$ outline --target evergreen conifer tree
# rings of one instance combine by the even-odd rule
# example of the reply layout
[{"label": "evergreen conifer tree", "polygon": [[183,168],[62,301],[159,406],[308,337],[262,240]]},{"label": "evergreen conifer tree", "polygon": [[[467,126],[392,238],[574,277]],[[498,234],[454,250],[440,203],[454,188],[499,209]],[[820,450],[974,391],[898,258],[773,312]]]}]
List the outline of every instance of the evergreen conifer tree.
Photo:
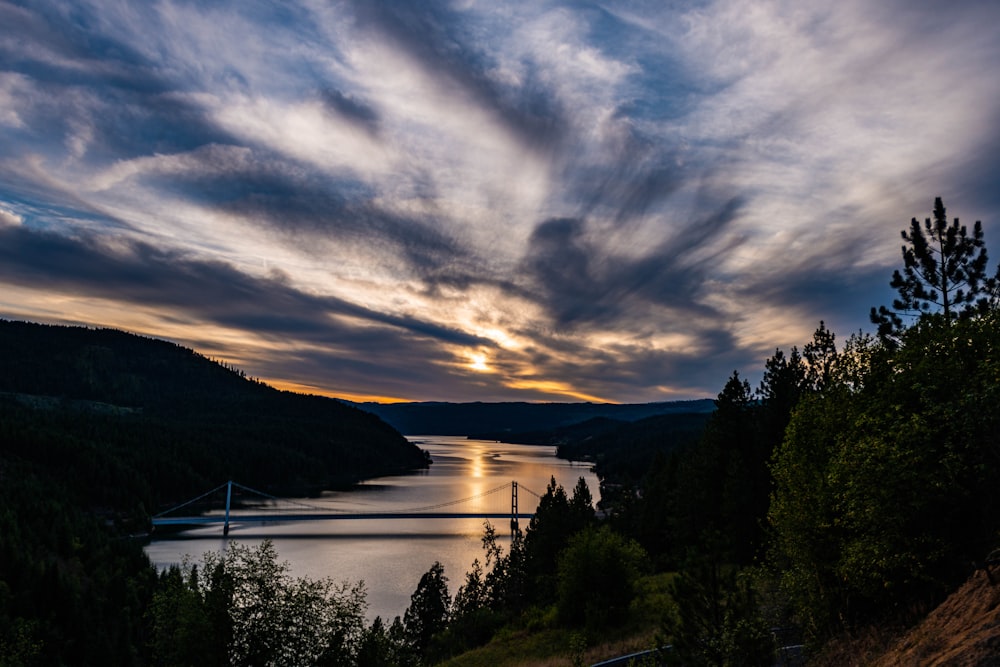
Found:
[{"label": "evergreen conifer tree", "polygon": [[914,217],[908,230],[900,232],[907,245],[902,246],[903,271],[895,270],[889,285],[899,293],[899,298],[893,300],[892,309],[883,306],[871,309],[870,317],[883,340],[897,340],[904,327],[903,315],[919,317],[938,312],[946,325],[960,318],[965,318],[990,309],[996,302],[1000,266],[996,276],[988,276],[988,257],[984,241],[981,221],[975,221],[970,237],[968,229],[955,218],[949,225],[942,199],[937,197],[934,204],[933,219],[926,218],[922,227]]}]

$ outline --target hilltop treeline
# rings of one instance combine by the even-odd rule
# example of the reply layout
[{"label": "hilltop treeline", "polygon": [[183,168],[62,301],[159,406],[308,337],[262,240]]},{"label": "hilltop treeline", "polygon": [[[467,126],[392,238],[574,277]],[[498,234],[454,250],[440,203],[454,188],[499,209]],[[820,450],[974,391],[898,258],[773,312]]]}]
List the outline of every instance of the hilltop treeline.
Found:
[{"label": "hilltop treeline", "polygon": [[890,283],[900,295],[891,306],[871,309],[877,334],[856,333],[842,343],[822,322],[802,349],[778,350],[766,361],[761,385],[754,389],[735,372],[719,395],[703,436],[694,444],[660,458],[641,483],[641,492],[623,496],[611,519],[621,532],[640,541],[661,568],[681,570],[673,592],[677,606],[664,624],[665,634],[692,664],[753,664],[745,656],[762,655],[758,662],[767,663],[767,627],[796,627],[814,648],[866,625],[905,624],[961,583],[1000,541],[1000,415],[995,408],[1000,388],[1000,272],[989,273],[981,225],[970,230],[946,219],[941,199],[936,200],[933,218],[904,230],[903,269],[895,272]]}]

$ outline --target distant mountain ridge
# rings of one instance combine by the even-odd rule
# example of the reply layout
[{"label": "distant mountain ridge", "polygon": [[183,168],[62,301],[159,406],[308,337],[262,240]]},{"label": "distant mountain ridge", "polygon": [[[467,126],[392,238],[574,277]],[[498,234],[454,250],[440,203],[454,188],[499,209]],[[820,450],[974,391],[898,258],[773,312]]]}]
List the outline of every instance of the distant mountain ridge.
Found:
[{"label": "distant mountain ridge", "polygon": [[424,402],[381,404],[377,403],[356,403],[357,408],[374,413],[404,434],[413,435],[482,435],[495,439],[502,439],[507,435],[556,430],[598,418],[614,420],[621,422],[633,422],[660,415],[688,413],[711,413],[715,408],[714,399],[699,399],[695,400],[637,404],[558,403],[538,403],[516,402],[494,403],[472,402],[468,403]]}]

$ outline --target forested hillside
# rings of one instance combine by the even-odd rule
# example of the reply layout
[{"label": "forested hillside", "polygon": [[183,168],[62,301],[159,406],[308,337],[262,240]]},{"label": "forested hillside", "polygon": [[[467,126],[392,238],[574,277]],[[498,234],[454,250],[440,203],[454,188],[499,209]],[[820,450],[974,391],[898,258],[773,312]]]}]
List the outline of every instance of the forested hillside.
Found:
[{"label": "forested hillside", "polygon": [[147,664],[147,613],[158,582],[138,542],[127,535],[146,530],[148,515],[163,507],[190,498],[230,478],[277,493],[303,493],[427,465],[423,453],[378,418],[330,399],[283,393],[177,345],[113,330],[61,327],[0,320],[0,665],[99,664]]},{"label": "forested hillside", "polygon": [[634,485],[642,480],[656,461],[665,459],[698,440],[704,432],[712,413],[707,411],[664,414],[618,425],[615,429],[603,430],[572,438],[559,445],[557,454],[561,457],[576,460],[586,460],[595,462],[595,470],[602,480],[617,485],[625,484]]},{"label": "forested hillside", "polygon": [[564,426],[535,430],[476,434],[476,438],[493,439],[508,443],[557,446],[557,456],[570,460],[591,462],[602,483],[602,498],[615,493],[612,487],[626,485],[633,488],[641,482],[655,462],[672,456],[701,437],[714,409],[714,402],[706,400],[659,404],[670,411],[632,421],[599,417]]},{"label": "forested hillside", "polygon": [[899,298],[870,312],[877,334],[856,333],[843,342],[822,322],[802,349],[778,350],[765,362],[762,381],[756,389],[735,372],[719,394],[703,437],[693,445],[657,462],[641,482],[641,491],[616,507],[611,521],[623,533],[640,541],[661,568],[680,570],[672,591],[676,606],[664,621],[665,634],[690,664],[768,664],[774,651],[768,627],[789,627],[815,651],[861,633],[892,635],[890,628],[904,627],[955,589],[1000,542],[1000,413],[1000,269],[989,268],[981,224],[969,228],[946,218],[943,203],[937,199],[932,217],[903,231],[903,266],[889,280]]},{"label": "forested hillside", "polygon": [[62,327],[2,321],[0,325],[0,404],[5,432],[4,454],[76,469],[78,491],[96,502],[118,507],[124,501],[142,501],[147,508],[190,496],[230,478],[271,490],[303,492],[347,484],[362,478],[425,466],[423,454],[379,418],[331,399],[279,391],[180,346],[115,330]]}]

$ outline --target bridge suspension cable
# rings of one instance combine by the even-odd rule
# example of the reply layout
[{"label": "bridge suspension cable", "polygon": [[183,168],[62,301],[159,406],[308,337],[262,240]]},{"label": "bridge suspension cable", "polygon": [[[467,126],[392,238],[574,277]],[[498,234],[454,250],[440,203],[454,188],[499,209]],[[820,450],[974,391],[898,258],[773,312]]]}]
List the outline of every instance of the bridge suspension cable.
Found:
[{"label": "bridge suspension cable", "polygon": [[[173,512],[197,502],[228,487],[236,487],[246,492],[251,493],[288,506],[301,508],[317,512],[362,515],[366,514],[379,515],[385,514],[385,509],[373,510],[366,510],[335,508],[299,502],[285,498],[281,498],[238,483],[234,481],[228,481],[197,497],[154,515],[153,519],[160,519]],[[409,508],[393,509],[392,512],[412,514],[424,512],[431,512],[480,499],[511,488],[517,482],[509,482],[475,495],[463,498],[430,505]],[[517,487],[540,499],[538,494],[523,486],[519,485]]]},{"label": "bridge suspension cable", "polygon": [[512,483],[509,482],[502,485],[481,493],[469,497],[428,506],[418,507],[400,511],[415,513],[426,511],[432,511],[479,499],[509,488],[510,488]]},{"label": "bridge suspension cable", "polygon": [[153,518],[159,518],[177,510],[197,502],[217,492],[226,487],[231,482],[226,482],[204,493],[197,497],[182,503],[160,513],[153,515]]},{"label": "bridge suspension cable", "polygon": [[540,500],[543,496],[519,483],[518,484],[519,489],[527,492]]}]

